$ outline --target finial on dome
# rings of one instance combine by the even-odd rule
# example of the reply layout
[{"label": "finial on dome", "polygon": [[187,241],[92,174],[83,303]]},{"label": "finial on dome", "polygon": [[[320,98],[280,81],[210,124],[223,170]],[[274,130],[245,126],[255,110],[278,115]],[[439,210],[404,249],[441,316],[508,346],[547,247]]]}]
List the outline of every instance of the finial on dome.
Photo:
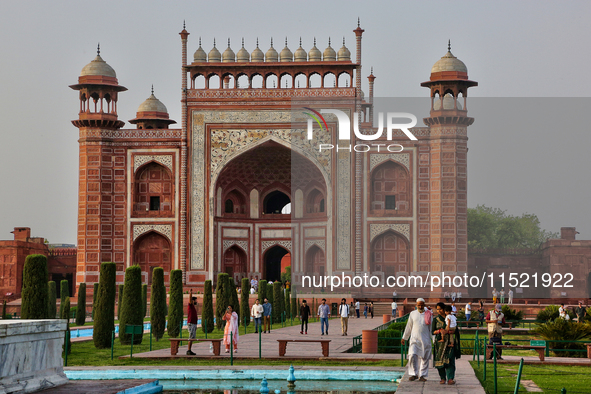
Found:
[{"label": "finial on dome", "polygon": [[271,47],[273,47],[273,38],[271,38]]},{"label": "finial on dome", "polygon": [[331,39],[329,36],[328,45],[331,46]]},{"label": "finial on dome", "polygon": [[242,38],[242,48],[244,48],[244,38]]},{"label": "finial on dome", "polygon": [[302,45],[302,40],[300,36],[300,48]]},{"label": "finial on dome", "polygon": [[152,96],[154,93],[154,88],[152,83],[151,92]]},{"label": "finial on dome", "polygon": [[97,56],[100,56],[100,43],[99,41],[97,48]]},{"label": "finial on dome", "polygon": [[259,41],[257,36],[256,42],[256,46],[258,49],[259,45]]},{"label": "finial on dome", "polygon": [[187,28],[186,27],[185,24],[185,20],[183,20],[183,29]]},{"label": "finial on dome", "polygon": [[358,16],[358,27],[360,27],[360,19]]},{"label": "finial on dome", "polygon": [[451,40],[448,40],[448,51],[451,51]]},{"label": "finial on dome", "polygon": [[371,68],[371,73],[369,74],[373,74],[373,65]]},{"label": "finial on dome", "polygon": [[316,46],[316,37],[314,37],[314,46]]},{"label": "finial on dome", "polygon": [[215,37],[213,41],[214,45],[214,49],[216,46],[216,41]]},{"label": "finial on dome", "polygon": [[343,37],[343,46],[345,46],[345,37]]},{"label": "finial on dome", "polygon": [[201,48],[201,37],[199,37],[199,45]]},{"label": "finial on dome", "polygon": [[230,47],[230,38],[228,38],[228,47]]}]

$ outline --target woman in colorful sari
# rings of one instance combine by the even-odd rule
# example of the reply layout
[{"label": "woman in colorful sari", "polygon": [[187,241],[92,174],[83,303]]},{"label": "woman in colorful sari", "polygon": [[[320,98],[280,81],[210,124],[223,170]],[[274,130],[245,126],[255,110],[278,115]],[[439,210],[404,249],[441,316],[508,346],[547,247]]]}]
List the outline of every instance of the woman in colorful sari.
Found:
[{"label": "woman in colorful sari", "polygon": [[445,305],[442,301],[436,304],[436,313],[433,319],[432,332],[435,336],[434,349],[434,366],[437,370],[441,379],[440,384],[447,384],[451,385],[455,384],[455,359],[460,358],[461,353],[460,348],[460,338],[458,329],[454,329],[454,343],[450,346],[449,336],[445,336],[446,328],[445,315],[444,311]]},{"label": "woman in colorful sari", "polygon": [[[234,342],[233,343],[233,352],[237,354],[237,347],[239,334],[238,331],[238,316],[236,312],[233,312],[233,308],[232,305],[229,305],[223,317],[226,322],[224,330],[223,344],[225,345],[225,352],[228,353],[230,352],[230,341]],[[232,334],[232,340],[230,337],[230,331]]]}]

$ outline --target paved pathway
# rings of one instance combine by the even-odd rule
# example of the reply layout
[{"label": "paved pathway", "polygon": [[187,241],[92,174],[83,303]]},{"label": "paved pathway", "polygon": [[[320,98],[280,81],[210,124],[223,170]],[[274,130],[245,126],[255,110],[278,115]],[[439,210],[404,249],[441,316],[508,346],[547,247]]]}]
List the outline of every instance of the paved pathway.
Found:
[{"label": "paved pathway", "polygon": [[428,373],[428,377],[426,382],[420,382],[417,380],[411,382],[407,372],[403,377],[395,394],[423,393],[425,394],[436,393],[461,394],[484,394],[485,392],[474,373],[473,369],[469,363],[472,357],[464,356],[456,361],[456,385],[443,385],[439,383],[440,379],[437,370],[431,366]]}]

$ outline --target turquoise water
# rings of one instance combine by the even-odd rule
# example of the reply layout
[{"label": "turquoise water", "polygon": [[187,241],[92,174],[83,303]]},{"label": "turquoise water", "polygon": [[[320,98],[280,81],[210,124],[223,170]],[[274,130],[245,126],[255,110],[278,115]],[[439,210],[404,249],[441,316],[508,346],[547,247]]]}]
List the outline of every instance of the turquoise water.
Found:
[{"label": "turquoise water", "polygon": [[[88,337],[92,337],[93,333],[93,328],[84,328],[86,329],[81,329],[71,330],[70,334],[71,338]],[[144,331],[146,331],[150,330],[151,326],[151,322],[147,322],[145,323],[144,324]],[[119,332],[119,327],[117,324],[115,327],[115,333],[118,334]],[[188,320],[184,320],[183,322],[183,326],[186,326]],[[201,319],[199,319],[197,324],[201,324]],[[166,326],[167,324],[169,322],[166,322]]]},{"label": "turquoise water", "polygon": [[[234,394],[259,393],[261,386],[260,381],[246,380],[217,380],[203,381],[159,380],[164,389],[163,393],[216,393],[221,392]],[[397,384],[392,382],[376,381],[345,381],[324,380],[320,381],[296,381],[296,387],[292,392],[301,393],[322,393],[333,392],[382,393],[394,393],[397,388]],[[286,380],[268,380],[269,393],[272,394],[280,389],[280,393],[286,394],[289,392]],[[350,372],[355,375],[355,370]],[[327,371],[327,375],[330,375],[330,371]]]}]

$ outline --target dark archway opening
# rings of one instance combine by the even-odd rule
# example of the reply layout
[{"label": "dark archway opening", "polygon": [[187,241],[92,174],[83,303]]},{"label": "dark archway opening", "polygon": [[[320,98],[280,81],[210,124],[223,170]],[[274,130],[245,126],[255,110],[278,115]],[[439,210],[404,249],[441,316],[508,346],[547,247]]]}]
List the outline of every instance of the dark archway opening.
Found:
[{"label": "dark archway opening", "polygon": [[281,261],[284,256],[290,252],[280,246],[276,245],[269,249],[265,254],[264,260],[265,268],[265,279],[268,281],[280,281],[281,277]]},{"label": "dark archway opening", "polygon": [[264,214],[280,214],[285,206],[291,202],[289,197],[284,193],[277,190],[270,193],[265,197],[264,202]]}]

